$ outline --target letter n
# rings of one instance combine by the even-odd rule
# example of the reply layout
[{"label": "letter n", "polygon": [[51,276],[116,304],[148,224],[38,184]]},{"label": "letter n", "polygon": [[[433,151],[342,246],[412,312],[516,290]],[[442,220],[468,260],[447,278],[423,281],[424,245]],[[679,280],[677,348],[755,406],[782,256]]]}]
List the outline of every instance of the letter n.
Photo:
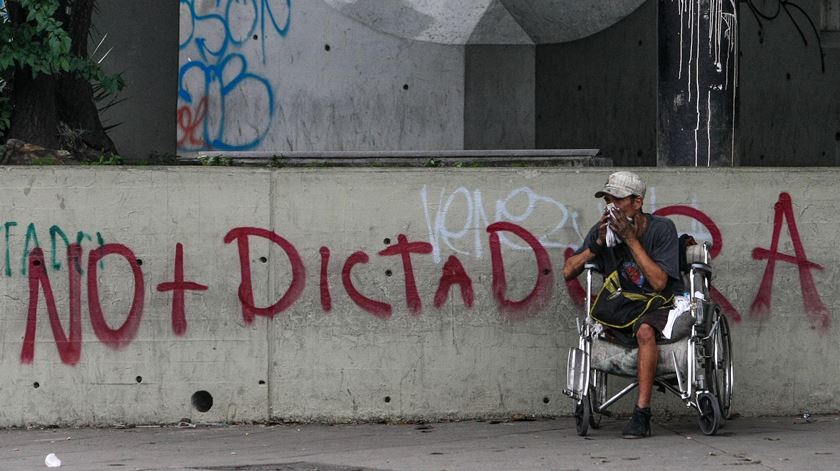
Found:
[{"label": "letter n", "polygon": [[31,364],[34,358],[34,350],[39,292],[43,291],[51,327],[61,361],[65,364],[74,365],[78,363],[80,358],[82,334],[81,330],[80,283],[81,276],[80,269],[81,247],[77,244],[71,244],[68,248],[68,262],[70,325],[69,330],[69,338],[65,333],[60,320],[46,266],[42,249],[38,247],[33,248],[29,254],[28,265],[29,300],[26,329],[20,358],[22,363]]}]

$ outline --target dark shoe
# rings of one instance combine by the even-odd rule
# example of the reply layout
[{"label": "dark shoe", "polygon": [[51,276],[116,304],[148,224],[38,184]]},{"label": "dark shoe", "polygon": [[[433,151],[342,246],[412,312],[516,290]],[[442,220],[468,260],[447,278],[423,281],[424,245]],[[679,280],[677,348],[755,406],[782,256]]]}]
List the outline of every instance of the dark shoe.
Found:
[{"label": "dark shoe", "polygon": [[624,428],[621,437],[630,439],[650,436],[651,432],[650,427],[651,411],[649,407],[643,408],[636,406],[630,420]]}]

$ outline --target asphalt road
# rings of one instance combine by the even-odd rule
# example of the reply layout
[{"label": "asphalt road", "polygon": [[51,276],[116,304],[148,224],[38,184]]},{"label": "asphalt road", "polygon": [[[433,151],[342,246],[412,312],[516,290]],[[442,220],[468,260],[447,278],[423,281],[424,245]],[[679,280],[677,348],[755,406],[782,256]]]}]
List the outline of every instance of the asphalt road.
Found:
[{"label": "asphalt road", "polygon": [[840,470],[840,416],[814,416],[808,424],[800,417],[738,418],[728,421],[718,436],[702,436],[694,418],[688,416],[655,420],[652,438],[628,441],[619,437],[625,420],[605,419],[601,428],[584,437],[576,436],[573,418],[504,422],[462,422],[425,424],[297,425],[257,425],[157,427],[0,430],[0,470],[7,471],[47,469],[44,458],[52,452],[63,462],[59,470],[202,470],[293,471],[400,470],[572,470],[595,469],[637,470],[730,469],[748,465],[748,470]]}]

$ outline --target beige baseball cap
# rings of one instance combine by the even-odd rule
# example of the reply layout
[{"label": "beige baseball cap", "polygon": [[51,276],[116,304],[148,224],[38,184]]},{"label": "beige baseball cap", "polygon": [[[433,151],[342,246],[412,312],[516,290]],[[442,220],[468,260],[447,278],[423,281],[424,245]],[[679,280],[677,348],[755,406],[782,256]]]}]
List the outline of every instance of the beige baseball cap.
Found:
[{"label": "beige baseball cap", "polygon": [[644,197],[646,190],[646,185],[637,174],[627,171],[619,171],[610,175],[602,190],[595,193],[595,198],[601,198],[606,195],[610,195],[616,198],[624,198],[628,196],[633,195]]}]

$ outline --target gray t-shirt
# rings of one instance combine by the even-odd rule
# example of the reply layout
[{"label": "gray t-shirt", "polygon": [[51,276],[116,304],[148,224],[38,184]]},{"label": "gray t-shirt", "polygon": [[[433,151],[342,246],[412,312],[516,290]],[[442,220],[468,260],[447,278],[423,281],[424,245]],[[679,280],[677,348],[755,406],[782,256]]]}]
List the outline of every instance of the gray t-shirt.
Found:
[{"label": "gray t-shirt", "polygon": [[[679,241],[674,223],[668,218],[645,214],[648,220],[648,225],[641,239],[641,244],[653,261],[659,265],[668,275],[669,280],[662,294],[668,296],[673,294],[680,295],[684,289],[679,270]],[[602,267],[607,274],[618,268],[621,276],[625,280],[647,291],[653,291],[651,286],[640,270],[625,244],[622,243],[612,248],[605,248],[591,261]],[[596,223],[589,231],[582,246],[577,250],[576,254],[581,253],[588,245],[596,240],[598,235],[598,224]]]}]

